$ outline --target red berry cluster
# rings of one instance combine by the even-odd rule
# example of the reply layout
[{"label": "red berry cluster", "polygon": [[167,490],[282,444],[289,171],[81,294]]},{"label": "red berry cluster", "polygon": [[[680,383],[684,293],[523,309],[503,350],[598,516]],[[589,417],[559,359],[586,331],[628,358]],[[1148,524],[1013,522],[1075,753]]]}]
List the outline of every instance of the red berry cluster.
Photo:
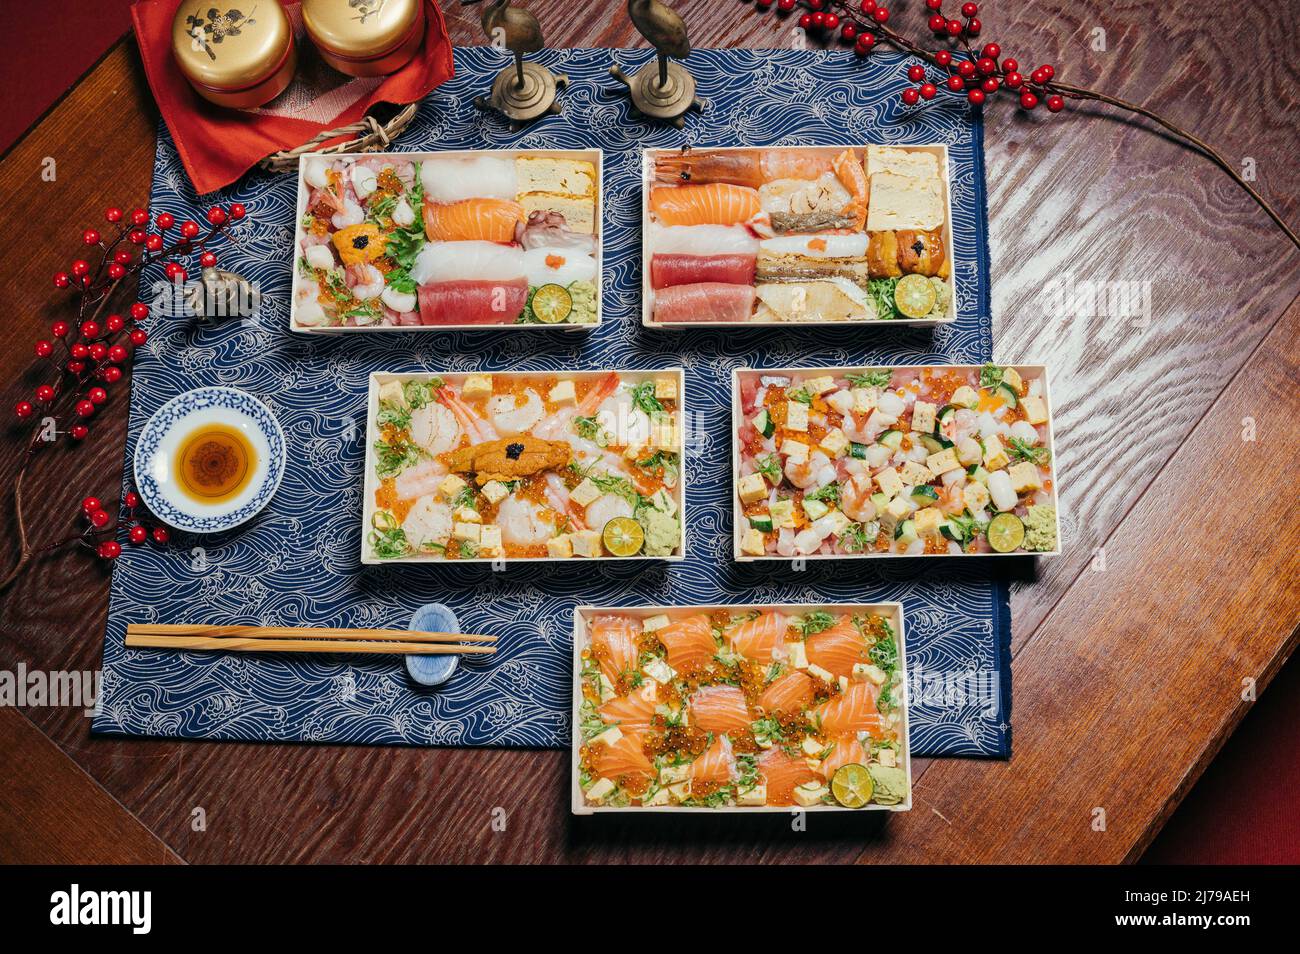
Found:
[{"label": "red berry cluster", "polygon": [[[1004,90],[1018,96],[1021,108],[1032,111],[1043,100],[1050,112],[1059,112],[1064,106],[1064,98],[1050,88],[1055,72],[1050,63],[1039,67],[1027,78],[1021,73],[1018,61],[1010,57],[1000,60],[1002,50],[998,43],[989,42],[977,50],[970,41],[982,31],[977,4],[968,0],[960,8],[960,19],[944,16],[941,0],[926,0],[926,5],[932,12],[927,26],[938,36],[948,38],[953,46],[937,50],[932,56],[932,61],[946,72],[941,84],[953,93],[964,94],[970,103],[981,106],[991,94]],[[908,79],[921,85],[905,90],[902,94],[904,105],[914,105],[921,99],[932,100],[939,91],[939,84],[931,80],[927,68],[920,63],[908,67]]]},{"label": "red berry cluster", "polygon": [[[841,42],[852,45],[855,52],[860,56],[867,56],[878,41],[878,27],[889,22],[890,12],[879,0],[861,0],[857,8],[862,20],[848,10],[847,5],[837,0],[804,0],[803,5],[810,11],[800,15],[797,22],[799,28],[824,38],[837,35]],[[798,5],[796,0],[777,0],[777,9],[783,13],[790,13]],[[761,11],[771,6],[771,0],[754,0]]]},{"label": "red berry cluster", "polygon": [[[52,281],[57,289],[69,289],[79,298],[78,317],[74,322],[58,320],[51,325],[50,335],[35,342],[35,354],[55,370],[55,379],[36,388],[33,399],[19,401],[14,408],[18,418],[32,418],[39,407],[52,414],[60,395],[73,395],[71,407],[76,419],[66,431],[73,440],[84,440],[89,430],[87,422],[108,399],[108,387],[120,381],[133,350],[145,344],[149,336],[141,326],[149,315],[149,306],[137,300],[123,314],[113,313],[100,317],[125,279],[153,261],[166,260],[165,273],[170,281],[184,283],[189,275],[178,259],[197,252],[201,268],[214,266],[217,258],[206,246],[248,212],[237,202],[225,208],[215,206],[207,212],[208,232],[200,238],[201,225],[189,219],[178,224],[172,214],[164,212],[153,217],[141,207],[126,213],[119,207],[106,208],[104,217],[117,233],[107,240],[97,228],[86,228],[80,236],[84,246],[101,250],[96,266],[82,257],[72,261],[68,270],[56,273]],[[175,228],[178,236],[169,247],[165,235]],[[130,246],[143,247],[138,254]]]},{"label": "red berry cluster", "polygon": [[81,515],[85,523],[79,538],[85,545],[94,549],[98,556],[106,560],[114,560],[122,554],[122,545],[114,538],[122,527],[127,527],[127,540],[134,545],[141,545],[151,539],[158,545],[165,545],[170,538],[166,528],[160,525],[150,528],[137,518],[137,511],[142,509],[139,496],[134,492],[127,492],[124,496],[118,519],[114,520],[97,497],[89,496],[81,501]]}]

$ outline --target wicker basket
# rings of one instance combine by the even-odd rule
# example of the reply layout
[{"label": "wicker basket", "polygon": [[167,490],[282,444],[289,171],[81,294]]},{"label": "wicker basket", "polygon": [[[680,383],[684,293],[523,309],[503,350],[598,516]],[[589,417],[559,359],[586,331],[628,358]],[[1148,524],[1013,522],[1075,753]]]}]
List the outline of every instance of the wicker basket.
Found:
[{"label": "wicker basket", "polygon": [[412,121],[418,109],[418,102],[401,107],[388,121],[380,123],[373,115],[367,115],[357,122],[332,130],[323,131],[308,142],[293,149],[276,152],[260,161],[259,167],[275,172],[282,172],[296,169],[301,156],[307,154],[325,155],[385,150],[391,143]]}]

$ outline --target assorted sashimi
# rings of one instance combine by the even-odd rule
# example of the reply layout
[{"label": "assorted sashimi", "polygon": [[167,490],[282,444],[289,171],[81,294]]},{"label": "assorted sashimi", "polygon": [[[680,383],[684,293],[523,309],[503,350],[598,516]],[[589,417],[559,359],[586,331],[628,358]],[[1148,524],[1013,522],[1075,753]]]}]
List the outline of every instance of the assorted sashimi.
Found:
[{"label": "assorted sashimi", "polygon": [[[1042,368],[989,365],[737,372],[734,414],[736,453],[737,554],[740,558],[875,555],[925,555],[1003,553],[1053,553],[1059,550],[1057,507],[1046,384]],[[826,629],[807,640],[809,660],[835,675],[845,675],[862,660],[852,627]]]},{"label": "assorted sashimi", "polygon": [[297,328],[482,326],[528,324],[590,324],[599,320],[597,153],[580,159],[548,151],[520,151],[458,154],[400,154],[303,158],[293,318]]},{"label": "assorted sashimi", "polygon": [[651,151],[644,243],[648,279],[644,314],[651,323],[670,325],[746,322],[858,322],[882,320],[950,321],[952,289],[945,235],[948,224],[946,173],[935,148],[865,146]]},{"label": "assorted sashimi", "polygon": [[[684,608],[646,611],[579,610],[577,741],[578,780],[584,806],[691,808],[861,805],[848,803],[836,773],[857,774],[856,791],[878,806],[897,806],[909,801],[903,697],[904,667],[894,611],[883,607],[823,608],[809,606]],[[824,667],[814,657],[837,667],[855,660],[842,675]]]},{"label": "assorted sashimi", "polygon": [[[372,385],[365,560],[369,562],[409,559],[433,560],[631,557],[676,557],[682,555],[681,492],[680,371],[576,374],[516,373],[453,375],[378,376]],[[611,682],[636,666],[639,632],[613,624],[593,627],[593,651]],[[490,308],[491,293],[478,282],[447,282],[420,288],[420,308],[479,311]],[[626,713],[635,710],[636,700],[624,700]],[[683,652],[686,659],[694,651],[687,640]],[[513,293],[522,296],[527,290],[516,284]]]}]

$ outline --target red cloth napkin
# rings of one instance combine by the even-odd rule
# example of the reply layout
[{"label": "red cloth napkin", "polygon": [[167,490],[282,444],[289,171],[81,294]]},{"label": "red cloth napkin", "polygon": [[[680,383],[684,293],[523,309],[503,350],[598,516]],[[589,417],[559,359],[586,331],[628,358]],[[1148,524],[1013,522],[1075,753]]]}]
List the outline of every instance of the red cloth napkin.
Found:
[{"label": "red cloth napkin", "polygon": [[390,76],[360,79],[345,76],[325,65],[304,35],[297,1],[282,3],[294,24],[299,56],[298,73],[288,89],[273,101],[258,109],[234,110],[217,106],[198,96],[180,71],[171,53],[172,23],[181,0],[141,0],[131,7],[136,36],[147,77],[185,168],[199,195],[232,183],[259,160],[275,152],[304,144],[320,132],[356,122],[377,102],[404,104],[416,101],[454,75],[452,49],[441,12],[433,0],[426,2],[426,30],[423,46],[406,66]]}]

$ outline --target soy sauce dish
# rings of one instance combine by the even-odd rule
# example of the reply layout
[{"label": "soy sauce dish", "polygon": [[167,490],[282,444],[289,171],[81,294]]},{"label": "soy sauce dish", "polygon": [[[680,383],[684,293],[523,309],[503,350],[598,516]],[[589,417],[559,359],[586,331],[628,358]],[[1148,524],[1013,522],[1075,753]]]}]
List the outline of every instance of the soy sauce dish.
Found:
[{"label": "soy sauce dish", "polygon": [[201,533],[219,532],[239,526],[263,509],[277,491],[285,469],[285,438],[279,423],[265,404],[241,390],[223,387],[206,387],[187,392],[166,403],[147,421],[134,452],[134,479],[143,500],[153,514],[175,529]]}]

